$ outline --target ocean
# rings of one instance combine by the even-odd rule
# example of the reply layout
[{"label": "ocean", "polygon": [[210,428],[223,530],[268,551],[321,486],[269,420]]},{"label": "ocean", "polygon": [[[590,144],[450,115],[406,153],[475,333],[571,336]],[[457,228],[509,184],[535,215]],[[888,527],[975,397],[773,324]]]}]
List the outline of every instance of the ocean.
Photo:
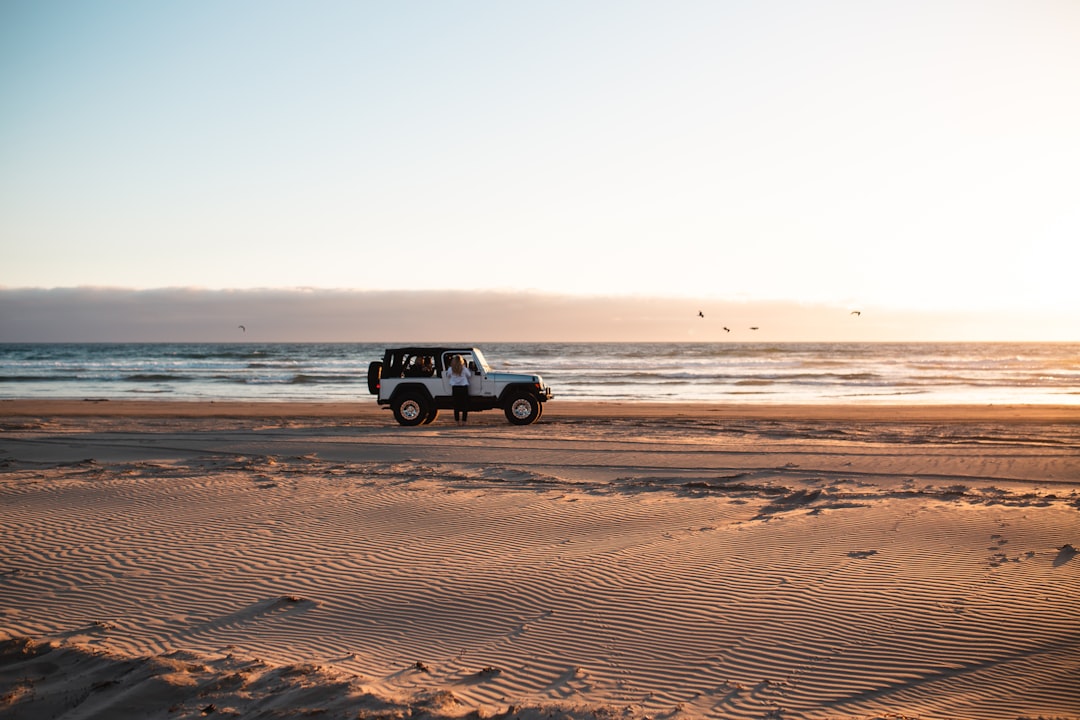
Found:
[{"label": "ocean", "polygon": [[[494,369],[541,374],[554,391],[556,401],[581,401],[778,403],[1051,404],[1080,405],[1080,343],[492,343],[479,345]],[[103,344],[0,344],[0,398],[128,399],[374,402],[365,385],[368,363],[381,358],[384,344],[356,343],[201,343]]]}]

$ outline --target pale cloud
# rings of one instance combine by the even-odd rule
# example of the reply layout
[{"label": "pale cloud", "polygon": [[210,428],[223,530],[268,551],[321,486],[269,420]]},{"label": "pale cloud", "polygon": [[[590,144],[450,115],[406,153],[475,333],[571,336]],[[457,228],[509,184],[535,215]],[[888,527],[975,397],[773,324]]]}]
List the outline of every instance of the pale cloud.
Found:
[{"label": "pale cloud", "polygon": [[45,289],[0,289],[0,342],[483,342],[506,341],[538,342],[733,341],[851,341],[1078,340],[1060,329],[1068,327],[1065,318],[1036,318],[996,313],[904,313],[870,307],[857,308],[778,301],[694,301],[681,298],[626,296],[587,297],[552,293],[497,291],[372,291],[305,289],[221,290],[174,288],[143,290],[78,287]]}]

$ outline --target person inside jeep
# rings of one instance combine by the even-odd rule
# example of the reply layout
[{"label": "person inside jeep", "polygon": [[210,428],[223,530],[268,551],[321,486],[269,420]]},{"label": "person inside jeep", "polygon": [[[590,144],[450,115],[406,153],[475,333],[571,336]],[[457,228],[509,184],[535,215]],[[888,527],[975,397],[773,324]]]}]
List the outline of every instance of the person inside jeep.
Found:
[{"label": "person inside jeep", "polygon": [[412,378],[425,377],[431,377],[434,373],[433,359],[429,356],[413,358],[405,372],[404,376]]}]

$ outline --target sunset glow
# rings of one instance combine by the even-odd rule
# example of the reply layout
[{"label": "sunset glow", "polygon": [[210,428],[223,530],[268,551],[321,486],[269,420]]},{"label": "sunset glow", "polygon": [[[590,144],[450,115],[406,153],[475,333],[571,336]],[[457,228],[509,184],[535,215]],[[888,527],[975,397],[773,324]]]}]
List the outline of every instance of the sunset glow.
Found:
[{"label": "sunset glow", "polygon": [[[1080,72],[1080,5],[1071,2],[991,3],[952,0],[932,3],[620,3],[470,4],[284,3],[7,3],[0,11],[0,244],[0,289],[99,287],[133,290],[158,288],[506,291],[556,296],[668,298],[696,303],[780,303],[872,308],[887,313],[1011,315],[1026,326],[995,329],[994,340],[1080,338],[1080,288],[1070,254],[1079,236],[1080,94],[1071,91]],[[895,338],[919,336],[919,328],[899,327]]]}]

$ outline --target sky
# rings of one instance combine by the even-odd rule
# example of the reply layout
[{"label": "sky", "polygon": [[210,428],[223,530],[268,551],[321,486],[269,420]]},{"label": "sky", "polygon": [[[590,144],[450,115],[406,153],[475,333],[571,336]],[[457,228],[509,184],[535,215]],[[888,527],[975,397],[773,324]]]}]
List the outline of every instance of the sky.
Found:
[{"label": "sky", "polygon": [[[1080,4],[1074,0],[792,1],[405,2],[240,0],[187,2],[0,0],[0,342],[91,333],[104,339],[197,331],[182,323],[208,305],[220,320],[203,334],[217,337],[259,297],[296,309],[258,323],[272,339],[304,339],[317,319],[302,314],[315,297],[343,341],[429,334],[429,317],[383,300],[448,298],[463,307],[527,305],[571,338],[649,332],[658,339],[728,339],[720,323],[761,324],[761,339],[1080,340],[1080,283],[1075,280],[1080,232]],[[473,312],[478,339],[532,339],[510,314]],[[124,311],[166,291],[174,302],[159,306],[152,334]]]}]

